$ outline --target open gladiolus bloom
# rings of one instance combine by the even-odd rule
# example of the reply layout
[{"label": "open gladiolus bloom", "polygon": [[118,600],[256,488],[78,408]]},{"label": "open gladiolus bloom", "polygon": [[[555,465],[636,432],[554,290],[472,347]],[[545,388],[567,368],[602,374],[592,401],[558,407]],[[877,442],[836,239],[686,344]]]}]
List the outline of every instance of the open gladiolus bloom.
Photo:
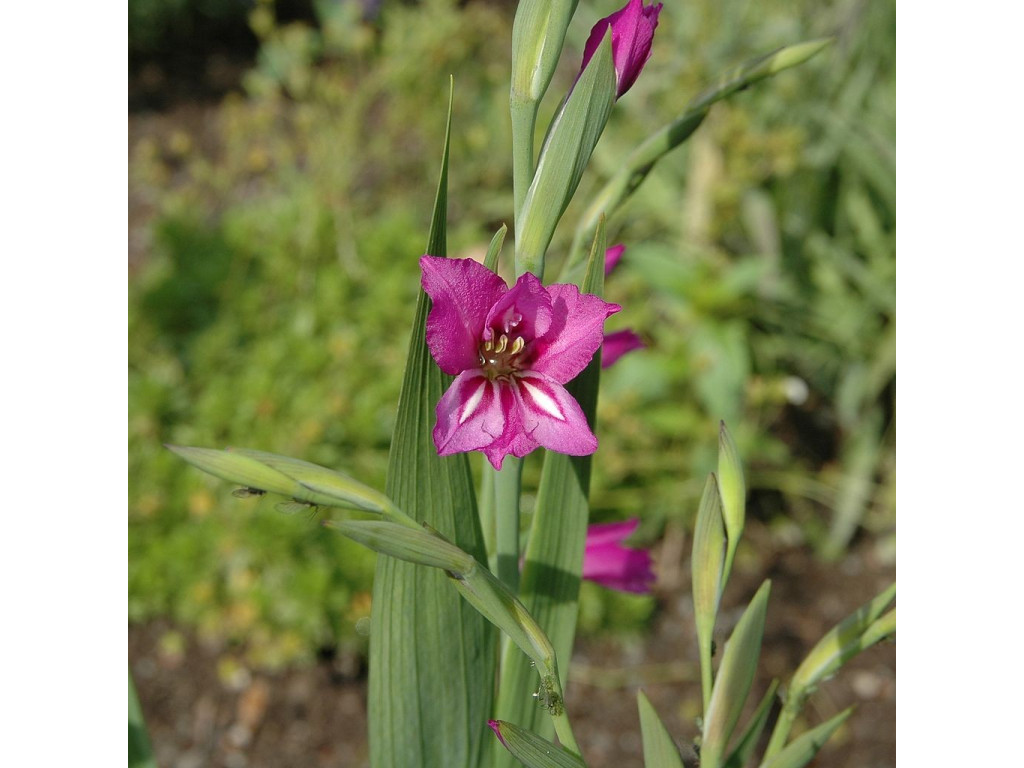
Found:
[{"label": "open gladiolus bloom", "polygon": [[505,455],[524,456],[540,446],[569,455],[589,455],[597,449],[597,441],[576,401],[563,386],[580,373],[602,344],[604,320],[621,308],[579,291],[575,285],[557,284],[545,287],[532,273],[523,274],[510,289],[499,276],[473,260],[421,257],[422,287],[434,303],[427,319],[426,342],[441,371],[457,377],[438,404],[433,439],[440,456],[480,449],[495,468],[500,468]]}]

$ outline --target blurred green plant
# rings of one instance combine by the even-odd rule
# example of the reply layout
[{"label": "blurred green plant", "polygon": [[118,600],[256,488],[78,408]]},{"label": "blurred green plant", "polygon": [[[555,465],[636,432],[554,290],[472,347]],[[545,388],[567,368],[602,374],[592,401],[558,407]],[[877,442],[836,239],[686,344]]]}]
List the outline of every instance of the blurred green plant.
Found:
[{"label": "blurred green plant", "polygon": [[[449,249],[457,255],[483,254],[496,228],[511,221],[510,162],[488,148],[509,144],[507,73],[511,14],[497,4],[428,0],[417,5],[384,4],[378,18],[367,20],[353,3],[315,3],[319,24],[277,23],[272,3],[258,2],[248,17],[262,47],[241,96],[228,97],[197,131],[139,138],[131,152],[131,194],[151,209],[139,260],[129,275],[130,416],[129,618],[166,617],[247,644],[251,662],[274,666],[309,657],[320,647],[362,649],[355,623],[368,614],[372,556],[344,539],[284,517],[191,472],[160,444],[255,445],[349,471],[377,488],[383,483],[414,294],[431,179],[445,123],[435,106],[451,71],[457,84],[449,188]],[[605,295],[626,310],[610,322],[641,329],[650,345],[604,373],[599,417],[602,460],[595,467],[591,498],[595,521],[643,509],[648,536],[665,524],[688,529],[704,485],[698,479],[716,466],[714,426],[721,418],[736,426],[737,450],[750,460],[751,515],[792,514],[799,534],[829,555],[839,555],[859,528],[888,536],[893,523],[895,325],[894,4],[840,0],[834,5],[695,1],[663,19],[646,74],[617,108],[565,220],[574,226],[592,195],[655,123],[666,122],[715,75],[757,51],[835,33],[838,42],[815,60],[712,109],[688,146],[665,158],[609,224],[610,241],[630,246]],[[588,630],[621,623],[634,628],[652,611],[652,599],[611,595],[583,585],[580,626]],[[588,29],[574,21],[567,34],[568,47],[581,52]],[[551,256],[569,252],[572,226],[556,231]],[[566,61],[554,75],[564,93],[579,62]],[[540,465],[526,461],[527,487],[535,486]],[[614,2],[601,2],[591,16],[614,10]]]}]

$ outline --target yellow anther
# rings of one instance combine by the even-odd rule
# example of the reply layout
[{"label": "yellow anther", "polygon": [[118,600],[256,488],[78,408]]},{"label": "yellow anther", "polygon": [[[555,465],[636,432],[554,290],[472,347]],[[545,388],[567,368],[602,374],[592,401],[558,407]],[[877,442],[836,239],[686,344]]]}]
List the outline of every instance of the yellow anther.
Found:
[{"label": "yellow anther", "polygon": [[499,339],[498,344],[495,350],[495,354],[500,354],[504,352],[506,348],[508,343],[508,339],[506,335],[502,334]]},{"label": "yellow anther", "polygon": [[483,346],[483,350],[487,352],[491,351],[493,347],[493,345],[492,341],[488,340],[484,342]]},{"label": "yellow anther", "polygon": [[512,355],[516,355],[523,349],[525,345],[525,340],[521,337],[517,337],[513,343],[510,352]]}]

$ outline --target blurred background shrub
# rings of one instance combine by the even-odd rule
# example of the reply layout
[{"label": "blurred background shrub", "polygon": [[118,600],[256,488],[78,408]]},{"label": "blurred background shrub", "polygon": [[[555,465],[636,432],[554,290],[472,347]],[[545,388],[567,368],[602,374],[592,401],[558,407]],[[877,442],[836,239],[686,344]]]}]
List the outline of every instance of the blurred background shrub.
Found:
[{"label": "blurred background shrub", "polygon": [[[449,252],[461,256],[480,254],[501,222],[512,223],[507,104],[511,3],[425,0],[421,3],[316,1],[306,6],[209,0],[134,0],[129,4],[130,70],[135,81],[172,67],[176,39],[213,37],[253,58],[229,94],[193,113],[194,104],[158,117],[142,110],[160,100],[135,100],[130,151],[129,466],[129,620],[166,617],[218,639],[244,643],[250,662],[272,668],[327,652],[361,652],[373,556],[308,519],[282,516],[268,500],[234,499],[230,487],[195,472],[162,448],[163,443],[261,448],[337,467],[381,488],[443,134],[449,72],[456,85],[450,190]],[[633,327],[650,343],[604,373],[593,494],[594,520],[642,516],[641,538],[678,542],[693,517],[704,474],[714,466],[719,418],[727,421],[749,466],[753,513],[787,543],[807,542],[824,557],[837,557],[861,534],[882,552],[894,552],[895,224],[895,3],[854,0],[775,2],[694,0],[665,7],[645,74],[617,108],[551,253],[555,261],[569,246],[576,215],[633,145],[674,116],[715,74],[782,45],[832,33],[837,42],[814,60],[717,106],[689,143],[665,159],[609,226],[611,241],[628,245],[623,264],[608,281],[607,296],[625,307],[608,328]],[[580,627],[638,626],[653,610],[653,599],[611,595],[585,584]],[[581,3],[547,108],[548,115],[574,78],[590,21],[615,9],[617,2]],[[660,563],[667,586],[684,564],[667,544]],[[535,480],[539,461],[525,468]]]}]

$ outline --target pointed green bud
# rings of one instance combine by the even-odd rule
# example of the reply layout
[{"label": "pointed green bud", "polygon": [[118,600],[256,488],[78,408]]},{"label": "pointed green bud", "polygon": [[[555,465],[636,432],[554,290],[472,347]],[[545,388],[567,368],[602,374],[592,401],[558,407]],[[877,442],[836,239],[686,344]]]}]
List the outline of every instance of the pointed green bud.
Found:
[{"label": "pointed green bud", "polygon": [[742,463],[738,451],[732,438],[723,420],[720,424],[718,469],[719,491],[722,499],[723,515],[727,539],[727,549],[723,575],[723,587],[730,574],[735,553],[744,528],[745,521],[746,487]]},{"label": "pointed green bud", "polygon": [[167,445],[166,447],[194,466],[219,478],[239,484],[249,496],[261,491],[279,494],[310,505],[347,508],[379,513],[390,510],[394,507],[383,494],[341,473],[304,461],[261,451],[242,449],[229,449],[225,450]]},{"label": "pointed green bud", "polygon": [[348,507],[370,512],[382,513],[393,505],[384,494],[369,487],[340,472],[301,460],[256,450],[244,449],[229,449],[230,453],[243,455],[256,460],[276,470],[298,483],[309,492],[329,501],[320,501],[323,505]]},{"label": "pointed green bud", "polygon": [[484,266],[494,272],[498,272],[500,255],[508,228],[507,224],[503,223],[490,242],[484,261]]},{"label": "pointed green bud", "polygon": [[437,535],[426,530],[417,530],[394,522],[371,520],[354,521],[344,520],[328,520],[323,525],[334,529],[373,550],[402,560],[426,566],[440,568],[454,575],[462,575],[475,569],[477,561],[458,547]]},{"label": "pointed green bud", "polygon": [[738,623],[725,647],[712,694],[710,705],[704,721],[701,761],[702,768],[721,768],[725,752],[747,699],[754,678],[761,649],[770,581],[765,581],[752,600]]},{"label": "pointed green bud", "polygon": [[710,474],[705,485],[696,520],[691,560],[692,589],[694,605],[694,614],[700,657],[704,711],[709,707],[712,688],[712,651],[713,633],[722,590],[722,579],[725,556],[725,535],[722,514],[719,488],[714,474]]},{"label": "pointed green bud", "polygon": [[258,491],[270,492],[297,498],[303,493],[303,488],[298,482],[267,465],[252,458],[238,453],[214,449],[168,445],[167,448],[195,467],[216,477],[238,484],[249,492]]},{"label": "pointed green bud", "polygon": [[512,723],[498,720],[489,720],[488,724],[504,747],[527,768],[586,768],[582,758],[535,734]]},{"label": "pointed green bud", "polygon": [[567,29],[579,0],[521,0],[518,5],[514,22],[512,39],[513,49],[511,89],[513,101],[539,102],[544,95],[557,67]]}]

